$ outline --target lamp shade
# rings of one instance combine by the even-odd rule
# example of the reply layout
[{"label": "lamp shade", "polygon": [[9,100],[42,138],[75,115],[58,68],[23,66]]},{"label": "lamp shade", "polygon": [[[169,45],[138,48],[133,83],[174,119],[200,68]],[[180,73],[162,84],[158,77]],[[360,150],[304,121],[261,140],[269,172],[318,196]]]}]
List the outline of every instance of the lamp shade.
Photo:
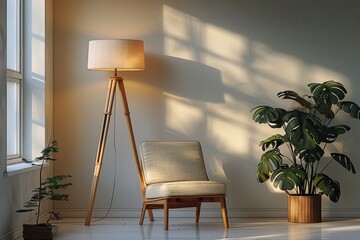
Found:
[{"label": "lamp shade", "polygon": [[144,59],[144,42],[140,40],[117,39],[115,40],[95,40],[89,41],[88,56],[88,69],[90,70],[111,71],[115,70],[122,71],[132,71],[143,70],[145,66]]}]

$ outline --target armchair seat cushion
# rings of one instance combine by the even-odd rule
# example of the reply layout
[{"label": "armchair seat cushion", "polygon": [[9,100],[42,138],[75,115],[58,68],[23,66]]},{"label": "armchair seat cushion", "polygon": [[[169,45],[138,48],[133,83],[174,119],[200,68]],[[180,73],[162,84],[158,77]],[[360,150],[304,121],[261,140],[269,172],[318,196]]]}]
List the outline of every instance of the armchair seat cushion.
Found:
[{"label": "armchair seat cushion", "polygon": [[224,183],[214,181],[210,181],[185,181],[171,182],[151,184],[146,187],[145,197],[148,199],[157,198],[175,197],[182,196],[180,197],[187,196],[203,196],[222,195],[226,195],[226,187]]}]

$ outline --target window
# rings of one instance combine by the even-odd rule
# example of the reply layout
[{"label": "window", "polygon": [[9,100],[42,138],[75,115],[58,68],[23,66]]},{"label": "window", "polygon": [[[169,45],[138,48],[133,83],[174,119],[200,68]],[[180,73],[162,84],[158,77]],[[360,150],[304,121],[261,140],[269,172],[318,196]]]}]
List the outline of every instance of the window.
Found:
[{"label": "window", "polygon": [[23,37],[22,30],[22,0],[7,0],[7,156],[9,163],[19,162],[21,157],[22,120],[22,88],[23,76],[22,65],[23,60],[22,53],[22,41]]}]

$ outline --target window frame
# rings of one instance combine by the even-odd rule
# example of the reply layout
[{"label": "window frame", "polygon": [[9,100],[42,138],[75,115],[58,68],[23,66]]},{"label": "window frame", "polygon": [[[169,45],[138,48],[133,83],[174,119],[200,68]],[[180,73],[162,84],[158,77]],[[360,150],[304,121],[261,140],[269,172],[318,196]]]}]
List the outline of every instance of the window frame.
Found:
[{"label": "window frame", "polygon": [[[18,149],[18,153],[14,155],[10,155],[6,154],[7,158],[7,165],[24,162],[22,161],[23,155],[23,136],[24,130],[23,123],[24,119],[23,102],[24,77],[24,4],[23,0],[19,0],[19,17],[18,21],[19,21],[17,28],[18,28],[19,40],[18,50],[19,54],[19,62],[18,60],[19,67],[19,71],[12,70],[7,68],[6,75],[6,83],[11,82],[15,82],[19,84],[19,99],[17,99],[19,102],[19,134]],[[7,53],[6,54],[6,58],[8,58]],[[9,0],[12,1],[14,0]]]}]

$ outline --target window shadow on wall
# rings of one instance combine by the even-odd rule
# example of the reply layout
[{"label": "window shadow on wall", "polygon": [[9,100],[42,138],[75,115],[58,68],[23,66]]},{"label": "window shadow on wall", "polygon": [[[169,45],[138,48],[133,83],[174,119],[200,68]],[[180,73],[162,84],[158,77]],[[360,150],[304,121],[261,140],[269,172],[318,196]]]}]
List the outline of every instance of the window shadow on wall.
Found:
[{"label": "window shadow on wall", "polygon": [[[287,109],[291,102],[279,102],[276,97],[277,92],[289,89],[301,92],[307,92],[306,84],[312,82],[321,82],[332,79],[342,82],[349,89],[360,89],[358,78],[360,71],[354,65],[360,52],[358,44],[360,37],[357,24],[360,18],[356,10],[360,3],[351,0],[347,6],[337,1],[319,1],[315,3],[307,1],[238,1],[224,2],[212,1],[208,4],[203,1],[170,1],[163,4],[164,53],[167,57],[155,59],[155,63],[165,66],[158,69],[161,83],[157,86],[165,96],[163,105],[166,131],[158,134],[158,138],[196,138],[202,142],[205,154],[208,158],[208,165],[214,178],[228,182],[228,189],[234,200],[242,198],[239,189],[248,189],[248,179],[255,179],[256,166],[261,153],[258,143],[272,133],[252,122],[250,110],[255,106],[261,104],[280,106]],[[244,199],[242,206],[254,206],[254,200],[263,198],[262,191],[252,193],[255,197]],[[213,76],[214,71],[217,75],[208,82],[204,77]],[[282,206],[285,199],[279,198],[281,204],[273,207]],[[349,151],[355,151],[356,147],[351,145]],[[266,184],[258,187],[266,189]],[[351,91],[348,96],[354,96]],[[207,8],[203,10],[205,3]],[[359,130],[354,131],[359,134]]]}]

